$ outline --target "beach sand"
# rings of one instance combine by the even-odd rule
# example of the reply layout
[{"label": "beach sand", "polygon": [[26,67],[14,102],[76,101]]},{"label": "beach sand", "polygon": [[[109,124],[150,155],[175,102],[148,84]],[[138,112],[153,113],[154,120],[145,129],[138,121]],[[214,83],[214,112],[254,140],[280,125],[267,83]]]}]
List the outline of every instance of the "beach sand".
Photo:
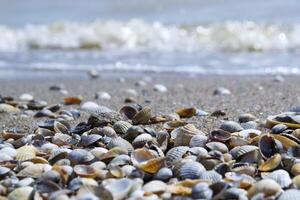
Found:
[{"label": "beach sand", "polygon": [[[57,91],[50,91],[49,86],[63,84],[68,92],[67,96],[80,95],[84,96],[84,101],[92,101],[115,110],[119,110],[122,106],[126,97],[133,96],[126,91],[129,89],[134,89],[138,95],[133,97],[140,105],[149,105],[152,109],[154,114],[165,114],[174,112],[177,108],[184,107],[195,107],[209,113],[219,110],[225,111],[226,115],[218,117],[210,116],[199,116],[190,118],[189,121],[195,124],[203,131],[208,132],[215,128],[218,128],[222,120],[226,119],[237,121],[239,115],[243,113],[251,113],[263,121],[267,116],[280,113],[288,110],[292,107],[300,105],[300,79],[296,76],[289,76],[285,77],[283,82],[275,81],[273,76],[205,76],[191,77],[155,75],[153,76],[139,75],[136,77],[131,77],[121,81],[117,78],[103,78],[96,79],[80,78],[75,80],[58,78],[51,79],[15,80],[4,80],[0,81],[1,88],[0,93],[3,96],[11,96],[17,99],[23,93],[27,93],[31,94],[38,100],[46,100],[48,104],[63,103],[64,95]],[[31,131],[37,128],[36,122],[44,119],[42,118],[25,117],[19,114],[15,115],[2,113],[0,115],[0,132],[4,129],[19,128]],[[95,92],[102,91],[108,92],[111,96],[111,100],[107,100],[95,99]],[[219,87],[223,87],[230,90],[232,94],[226,95],[214,95],[214,90]],[[168,91],[164,93],[153,91],[154,84],[162,84],[166,86]],[[87,120],[88,115],[83,113],[81,117],[74,124]],[[136,86],[136,82],[142,80],[146,77],[145,86]],[[66,110],[72,107],[77,108],[80,106],[73,105],[64,107]]]}]

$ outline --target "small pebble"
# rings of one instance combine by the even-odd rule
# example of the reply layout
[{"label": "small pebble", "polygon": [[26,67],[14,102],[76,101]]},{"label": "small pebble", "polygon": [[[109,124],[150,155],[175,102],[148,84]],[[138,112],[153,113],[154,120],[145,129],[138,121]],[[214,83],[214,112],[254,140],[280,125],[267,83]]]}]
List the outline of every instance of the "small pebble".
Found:
[{"label": "small pebble", "polygon": [[112,99],[111,98],[111,95],[109,93],[102,91],[98,92],[97,92],[95,96],[95,99],[108,100]]},{"label": "small pebble", "polygon": [[214,90],[213,94],[216,95],[230,95],[231,93],[231,91],[229,89],[221,87],[217,88],[216,90]]},{"label": "small pebble", "polygon": [[97,70],[96,69],[92,69],[88,71],[88,74],[92,80],[93,79],[99,78],[99,74]]},{"label": "small pebble", "polygon": [[20,95],[19,99],[22,101],[32,101],[34,98],[31,94],[25,93],[21,95]]},{"label": "small pebble", "polygon": [[154,84],[154,89],[153,87],[154,91],[159,92],[163,92],[161,93],[167,92],[167,90],[166,86],[160,84],[156,84],[155,86]]},{"label": "small pebble", "polygon": [[97,103],[89,101],[86,102],[81,105],[81,109],[85,111],[92,112],[98,109],[99,107],[99,105]]}]

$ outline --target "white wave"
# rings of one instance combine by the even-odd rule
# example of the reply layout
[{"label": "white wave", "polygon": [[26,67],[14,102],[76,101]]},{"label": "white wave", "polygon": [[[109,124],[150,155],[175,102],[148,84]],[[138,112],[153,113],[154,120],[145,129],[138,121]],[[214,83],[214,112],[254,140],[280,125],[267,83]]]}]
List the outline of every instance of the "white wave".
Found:
[{"label": "white wave", "polygon": [[132,20],[127,22],[115,21],[98,21],[86,24],[66,22],[59,22],[48,25],[30,25],[20,28],[13,28],[4,26],[0,26],[0,51],[20,51],[34,48],[47,49],[59,49],[63,50],[76,49],[85,49],[118,50],[131,50],[135,51],[144,50],[175,51],[192,51],[207,50],[230,51],[287,51],[300,49],[300,25],[296,24],[287,26],[272,24],[263,24],[252,22],[228,22],[220,24],[197,25],[193,26],[175,25],[165,25],[159,22],[150,23],[140,20]]}]

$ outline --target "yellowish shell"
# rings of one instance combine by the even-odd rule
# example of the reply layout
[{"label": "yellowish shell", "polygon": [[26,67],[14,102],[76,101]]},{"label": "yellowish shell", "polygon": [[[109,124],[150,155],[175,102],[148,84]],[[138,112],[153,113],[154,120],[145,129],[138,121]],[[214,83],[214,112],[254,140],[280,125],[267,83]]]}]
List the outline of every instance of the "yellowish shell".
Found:
[{"label": "yellowish shell", "polygon": [[280,154],[276,154],[273,156],[265,162],[260,165],[259,168],[260,171],[264,171],[265,172],[270,171],[275,169],[280,165],[281,161],[281,156]]},{"label": "yellowish shell", "polygon": [[289,149],[291,147],[298,146],[298,143],[282,135],[276,134],[269,134],[272,136],[277,140],[281,142],[283,145],[285,149]]},{"label": "yellowish shell", "polygon": [[51,166],[47,164],[33,164],[31,165],[30,165],[25,168],[18,173],[17,174],[18,177],[29,177],[36,178],[40,176],[45,172],[51,169]]},{"label": "yellowish shell", "polygon": [[293,165],[291,171],[291,173],[295,176],[296,176],[300,175],[300,163],[297,163]]},{"label": "yellowish shell", "polygon": [[146,106],[147,107],[145,107],[136,114],[132,119],[133,124],[144,124],[148,123],[151,117],[151,108]]},{"label": "yellowish shell", "polygon": [[193,107],[191,108],[180,108],[176,110],[176,112],[180,117],[187,118],[191,117],[195,115],[196,115],[197,111],[197,109]]},{"label": "yellowish shell", "polygon": [[173,194],[178,195],[186,196],[191,195],[192,191],[192,189],[191,188],[178,185],[171,185],[167,187],[167,191]]},{"label": "yellowish shell", "polygon": [[300,189],[300,175],[295,176],[292,180],[292,181],[294,185],[297,189]]},{"label": "yellowish shell", "polygon": [[274,119],[276,117],[274,116],[269,116],[267,119],[266,123],[266,127],[271,128],[276,125],[279,124],[284,124],[289,127],[295,129],[296,129],[300,128],[300,124],[288,123],[284,122],[280,122]]},{"label": "yellowish shell", "polygon": [[165,165],[165,158],[163,157],[157,157],[159,158],[155,158],[139,164],[136,166],[146,172],[151,173],[155,173]]},{"label": "yellowish shell", "polygon": [[21,147],[17,149],[17,153],[16,158],[17,161],[24,161],[32,159],[36,157],[36,153],[37,151],[35,147],[31,145],[27,145],[22,147]]}]

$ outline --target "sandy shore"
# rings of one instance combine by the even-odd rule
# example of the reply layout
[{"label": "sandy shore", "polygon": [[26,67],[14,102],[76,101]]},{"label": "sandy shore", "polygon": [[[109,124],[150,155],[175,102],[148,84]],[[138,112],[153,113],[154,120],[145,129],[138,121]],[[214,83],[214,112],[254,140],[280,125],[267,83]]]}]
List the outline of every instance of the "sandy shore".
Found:
[{"label": "sandy shore", "polygon": [[[294,106],[300,105],[300,78],[295,76],[284,77],[284,82],[275,82],[273,76],[245,77],[247,76],[218,76],[182,77],[174,76],[170,77],[162,76],[154,76],[149,80],[145,81],[146,86],[136,86],[136,82],[143,79],[144,76],[140,75],[137,77],[132,77],[121,81],[117,78],[101,78],[93,80],[89,80],[85,78],[75,80],[69,79],[63,80],[63,78],[47,80],[43,79],[25,80],[0,80],[1,96],[11,96],[17,99],[23,93],[28,93],[33,95],[37,100],[44,100],[51,104],[63,102],[64,95],[56,91],[50,91],[49,86],[54,85],[63,84],[69,95],[82,95],[85,101],[93,101],[101,105],[117,110],[124,104],[124,98],[132,96],[126,92],[129,89],[134,89],[139,94],[133,98],[139,103],[143,105],[149,105],[153,110],[155,114],[174,112],[177,107],[189,107],[194,106],[211,114],[214,110],[223,110],[226,114],[225,116],[217,117],[208,116],[204,117],[194,117],[189,120],[205,131],[209,131],[214,128],[217,128],[223,119],[237,120],[239,114],[248,112],[263,120],[269,115],[275,114],[285,111]],[[11,115],[2,113],[0,116],[0,130],[10,128],[23,128],[31,130],[37,127],[36,122],[42,119],[25,118],[20,115]],[[111,100],[103,100],[95,99],[95,93],[99,91],[107,91],[111,96]],[[231,91],[231,95],[214,95],[213,92],[217,87],[225,87]],[[168,89],[167,93],[154,92],[152,87],[156,84],[164,84]],[[83,115],[76,123],[87,119],[87,115]],[[65,106],[68,108],[78,106]]]}]

